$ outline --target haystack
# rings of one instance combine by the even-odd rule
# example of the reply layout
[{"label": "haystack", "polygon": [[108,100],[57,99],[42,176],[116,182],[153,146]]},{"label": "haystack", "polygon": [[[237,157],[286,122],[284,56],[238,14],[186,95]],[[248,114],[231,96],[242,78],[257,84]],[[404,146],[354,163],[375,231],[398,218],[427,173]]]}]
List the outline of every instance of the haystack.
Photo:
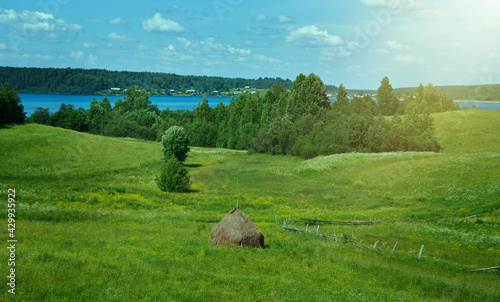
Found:
[{"label": "haystack", "polygon": [[223,245],[249,247],[264,247],[264,236],[252,221],[245,214],[245,213],[238,208],[234,208],[213,228],[210,234],[211,238],[210,242],[214,245]]}]

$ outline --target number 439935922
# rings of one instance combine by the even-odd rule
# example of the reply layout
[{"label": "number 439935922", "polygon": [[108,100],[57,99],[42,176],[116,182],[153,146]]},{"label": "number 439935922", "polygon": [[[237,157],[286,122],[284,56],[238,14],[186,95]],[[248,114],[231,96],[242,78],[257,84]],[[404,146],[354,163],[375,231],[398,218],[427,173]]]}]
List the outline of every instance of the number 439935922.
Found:
[{"label": "number 439935922", "polygon": [[15,237],[15,196],[15,189],[8,189],[8,229],[10,239]]}]

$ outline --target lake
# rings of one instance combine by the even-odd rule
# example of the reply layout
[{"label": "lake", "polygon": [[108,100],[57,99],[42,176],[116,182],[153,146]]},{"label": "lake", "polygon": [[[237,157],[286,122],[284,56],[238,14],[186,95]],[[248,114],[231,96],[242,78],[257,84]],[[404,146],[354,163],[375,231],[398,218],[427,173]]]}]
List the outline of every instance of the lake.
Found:
[{"label": "lake", "polygon": [[[49,108],[50,113],[56,113],[62,103],[74,105],[76,109],[81,107],[87,110],[90,108],[90,103],[94,98],[99,101],[105,96],[101,95],[75,95],[53,94],[18,93],[27,116],[30,116],[37,107]],[[150,101],[158,106],[159,110],[163,110],[168,108],[171,110],[193,110],[198,103],[202,101],[203,96],[150,96]],[[480,107],[484,110],[500,110],[500,102],[480,102],[456,101],[461,107],[466,106],[471,107],[475,105]],[[210,106],[215,107],[221,100],[225,105],[229,104],[231,97],[207,97]],[[108,98],[112,106],[117,99],[124,99],[124,95],[111,95],[106,97]],[[331,99],[332,102],[336,99]]]},{"label": "lake", "polygon": [[[100,102],[104,97],[103,95],[76,95],[52,94],[18,93],[27,116],[31,115],[35,111],[37,107],[48,108],[51,113],[54,113],[58,111],[62,103],[74,105],[75,109],[77,109],[81,107],[86,110],[90,108],[90,103],[94,98]],[[192,110],[203,100],[203,96],[150,96],[149,99],[152,103],[157,105],[160,110],[168,109],[173,110],[183,109]],[[215,107],[221,100],[225,105],[229,104],[231,97],[207,97],[210,106]],[[124,100],[124,95],[112,95],[106,96],[110,101],[112,107],[117,99]]]}]

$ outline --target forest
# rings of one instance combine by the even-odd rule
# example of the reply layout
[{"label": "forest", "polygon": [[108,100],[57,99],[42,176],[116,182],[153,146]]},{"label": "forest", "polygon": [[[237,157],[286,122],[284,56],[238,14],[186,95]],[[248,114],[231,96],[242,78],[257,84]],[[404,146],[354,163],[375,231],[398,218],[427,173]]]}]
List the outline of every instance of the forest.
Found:
[{"label": "forest", "polygon": [[27,121],[107,136],[128,137],[159,141],[166,130],[172,126],[184,127],[192,146],[229,148],[264,153],[299,156],[305,158],[331,154],[351,152],[424,151],[437,151],[441,148],[435,138],[431,113],[461,109],[444,93],[438,94],[433,84],[420,85],[415,94],[407,93],[401,102],[395,94],[387,76],[382,81],[377,91],[376,102],[370,95],[356,96],[350,101],[342,84],[338,87],[335,102],[330,103],[323,81],[315,74],[306,75],[300,74],[294,81],[290,91],[279,85],[275,85],[264,94],[243,93],[226,105],[220,102],[212,109],[205,97],[193,111],[183,110],[161,110],[150,102],[148,92],[134,85],[128,88],[123,100],[118,99],[112,107],[106,96],[101,100],[93,99],[88,110],[64,104],[54,114],[45,108],[37,108]]},{"label": "forest", "polygon": [[288,79],[274,78],[245,79],[241,78],[231,78],[200,76],[187,76],[172,74],[152,72],[111,71],[100,69],[46,68],[30,68],[0,67],[0,83],[11,83],[17,91],[24,93],[80,94],[98,94],[106,92],[108,95],[111,88],[121,88],[122,92],[125,88],[136,85],[144,89],[151,95],[169,95],[171,89],[178,91],[193,90],[202,94],[211,94],[215,91],[229,91],[234,88],[241,88],[248,86],[259,89],[267,89],[275,85],[279,85],[287,89],[291,88],[292,81]]},{"label": "forest", "polygon": [[[468,85],[446,86],[436,86],[437,92],[444,92],[451,98],[455,100],[466,100],[489,101],[500,101],[500,84],[488,84],[484,85]],[[397,94],[403,94],[408,91],[414,94],[416,93],[418,87],[412,87],[410,88],[398,88],[393,91]]]}]

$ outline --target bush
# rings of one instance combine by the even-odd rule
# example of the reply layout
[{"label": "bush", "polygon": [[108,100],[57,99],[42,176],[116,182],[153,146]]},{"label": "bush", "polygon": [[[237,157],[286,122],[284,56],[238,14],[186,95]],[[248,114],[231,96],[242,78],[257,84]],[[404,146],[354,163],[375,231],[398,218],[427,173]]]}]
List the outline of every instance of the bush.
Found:
[{"label": "bush", "polygon": [[188,176],[188,172],[184,165],[174,156],[171,156],[168,161],[162,163],[160,174],[157,180],[157,184],[161,191],[176,192],[188,192],[190,187],[190,180]]},{"label": "bush", "polygon": [[183,127],[177,126],[171,126],[165,133],[162,138],[163,151],[165,156],[165,159],[169,159],[171,156],[175,156],[180,162],[184,162],[187,158],[187,154],[190,150],[189,146],[190,142],[185,132]]}]

